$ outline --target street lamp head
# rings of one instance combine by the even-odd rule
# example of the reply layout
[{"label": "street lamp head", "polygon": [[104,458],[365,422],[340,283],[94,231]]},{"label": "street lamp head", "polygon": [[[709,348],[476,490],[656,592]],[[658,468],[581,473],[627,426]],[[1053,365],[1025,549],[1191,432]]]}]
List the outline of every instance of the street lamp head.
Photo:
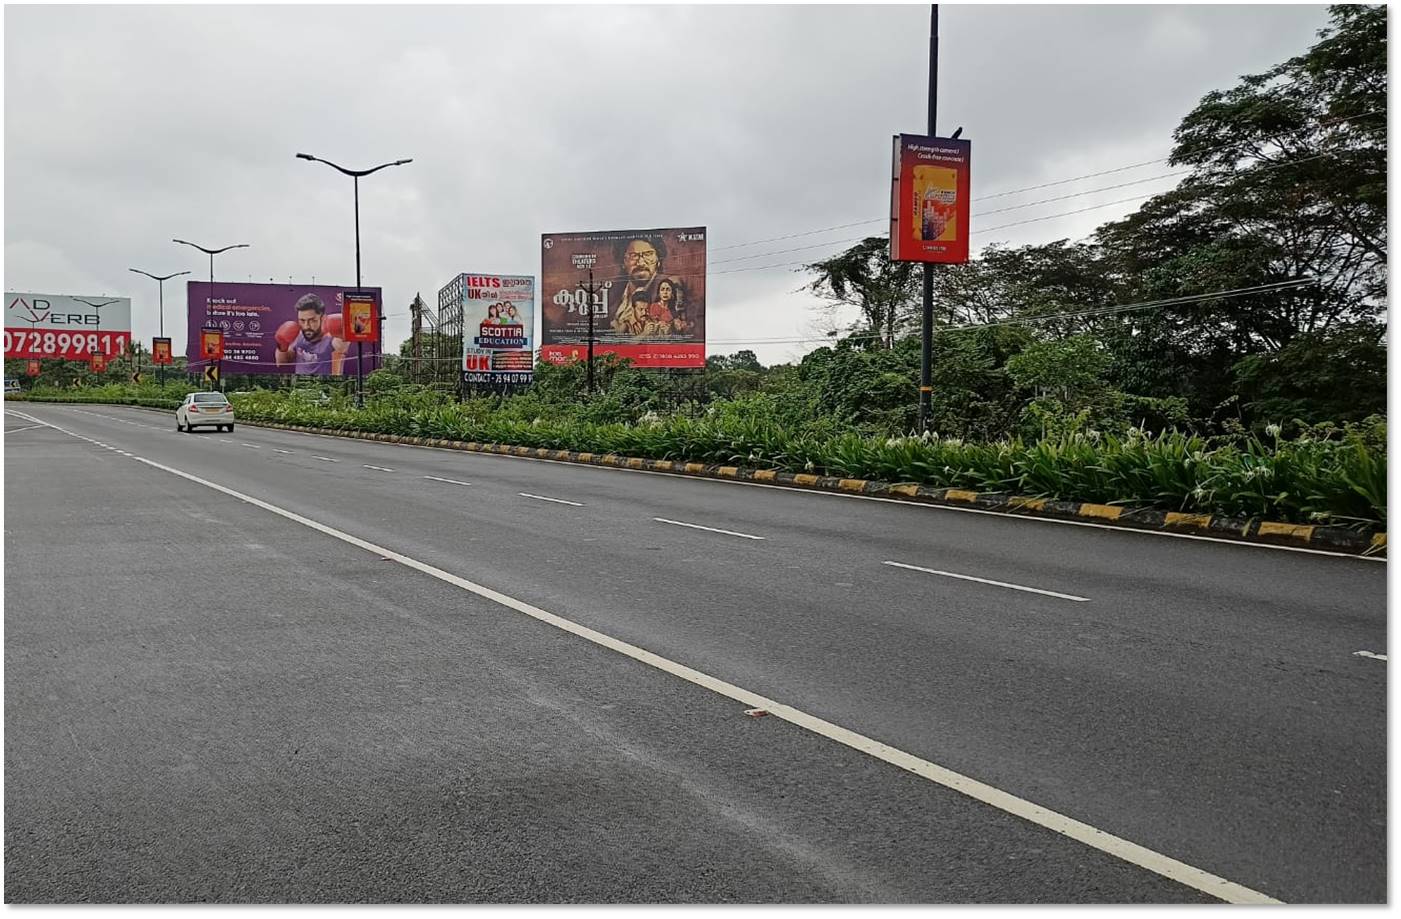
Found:
[{"label": "street lamp head", "polygon": [[414,161],[411,159],[402,159],[397,161],[392,165],[402,165],[411,163]]},{"label": "street lamp head", "polygon": [[295,158],[313,161],[317,158],[309,154],[301,153],[297,153]]}]

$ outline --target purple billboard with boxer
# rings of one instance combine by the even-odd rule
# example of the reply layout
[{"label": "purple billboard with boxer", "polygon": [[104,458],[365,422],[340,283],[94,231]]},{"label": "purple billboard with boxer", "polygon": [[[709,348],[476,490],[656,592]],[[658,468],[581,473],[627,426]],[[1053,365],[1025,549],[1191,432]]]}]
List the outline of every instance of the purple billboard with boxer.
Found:
[{"label": "purple billboard with boxer", "polygon": [[[187,358],[190,371],[199,372],[204,365],[199,346],[200,331],[208,325],[221,330],[224,336],[223,374],[289,373],[328,376],[354,375],[357,348],[351,348],[344,331],[344,294],[358,289],[338,286],[231,283],[216,282],[211,289],[209,282],[190,281],[187,286],[188,303]],[[364,344],[366,373],[380,367],[379,343]],[[381,302],[380,288],[359,288]]]}]

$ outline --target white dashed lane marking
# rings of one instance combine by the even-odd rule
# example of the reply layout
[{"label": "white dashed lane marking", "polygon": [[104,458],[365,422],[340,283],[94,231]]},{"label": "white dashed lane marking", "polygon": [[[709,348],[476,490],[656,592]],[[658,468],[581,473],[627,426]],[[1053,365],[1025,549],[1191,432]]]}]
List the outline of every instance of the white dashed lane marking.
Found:
[{"label": "white dashed lane marking", "polygon": [[662,518],[654,517],[655,521],[678,526],[701,530],[753,540],[765,540],[766,537],[748,534],[705,526],[697,524],[689,523]]},{"label": "white dashed lane marking", "polygon": [[1088,602],[1088,598],[1005,582],[911,565],[893,561],[883,561],[884,565],[932,574],[945,577],[996,586],[1014,590],[1039,594],[1077,602]]},{"label": "white dashed lane marking", "polygon": [[424,475],[423,478],[425,479],[463,486],[470,486],[471,483],[428,475]]},{"label": "white dashed lane marking", "polygon": [[580,503],[566,500],[527,493],[518,493],[520,496],[538,500],[574,506],[585,506]]}]

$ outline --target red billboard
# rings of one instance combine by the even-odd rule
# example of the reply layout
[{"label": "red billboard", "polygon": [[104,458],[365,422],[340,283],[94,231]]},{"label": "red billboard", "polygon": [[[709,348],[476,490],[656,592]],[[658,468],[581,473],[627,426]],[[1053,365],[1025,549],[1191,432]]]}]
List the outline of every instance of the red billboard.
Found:
[{"label": "red billboard", "polygon": [[28,360],[26,366],[26,375],[31,376],[36,376],[40,375],[40,362],[37,360]]},{"label": "red billboard", "polygon": [[200,331],[200,358],[205,361],[218,361],[223,359],[224,353],[222,331],[217,329],[205,329]]},{"label": "red billboard", "polygon": [[53,359],[88,361],[92,351],[99,350],[109,359],[119,357],[126,349],[130,340],[130,298],[100,296],[84,297],[38,293],[6,292],[4,338],[5,359]]},{"label": "red billboard", "polygon": [[586,358],[589,338],[589,268],[593,269],[594,354],[612,354],[629,359],[637,367],[662,368],[704,367],[705,358],[706,231],[705,227],[544,234],[542,238],[541,360],[559,364]]},{"label": "red billboard", "polygon": [[940,263],[961,263],[968,261],[969,245],[970,180],[971,141],[901,134],[894,137],[890,243],[892,260]]},{"label": "red billboard", "polygon": [[157,337],[153,339],[152,352],[152,362],[157,365],[169,365],[173,363],[172,350],[172,339]]},{"label": "red billboard", "polygon": [[107,357],[100,351],[94,351],[89,358],[90,368],[93,373],[104,373],[107,367]]},{"label": "red billboard", "polygon": [[344,340],[353,343],[372,343],[378,341],[377,300],[375,294],[368,292],[345,292],[343,298],[343,311],[345,318],[343,325]]}]

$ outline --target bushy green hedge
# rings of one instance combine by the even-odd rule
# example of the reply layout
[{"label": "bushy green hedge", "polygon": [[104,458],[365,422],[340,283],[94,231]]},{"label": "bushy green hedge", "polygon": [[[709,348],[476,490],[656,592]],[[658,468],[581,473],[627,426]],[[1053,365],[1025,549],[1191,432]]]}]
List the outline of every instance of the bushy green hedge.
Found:
[{"label": "bushy green hedge", "polygon": [[[257,392],[233,396],[241,419],[327,428],[734,465],[1064,499],[1313,523],[1386,524],[1385,420],[1309,433],[1293,439],[1241,437],[1225,444],[1175,430],[1153,435],[1131,428],[1123,434],[1073,432],[1029,443],[1015,438],[985,444],[937,437],[880,438],[833,430],[830,425],[787,426],[777,418],[776,407],[760,398],[717,403],[699,417],[650,415],[635,423],[605,423],[558,409],[552,412],[529,397],[477,399],[458,404],[430,391],[404,388],[370,399],[363,410],[339,395],[326,405],[286,392]],[[38,400],[100,402],[174,408],[180,397],[127,386],[111,386],[75,392],[35,392],[28,397]]]}]

